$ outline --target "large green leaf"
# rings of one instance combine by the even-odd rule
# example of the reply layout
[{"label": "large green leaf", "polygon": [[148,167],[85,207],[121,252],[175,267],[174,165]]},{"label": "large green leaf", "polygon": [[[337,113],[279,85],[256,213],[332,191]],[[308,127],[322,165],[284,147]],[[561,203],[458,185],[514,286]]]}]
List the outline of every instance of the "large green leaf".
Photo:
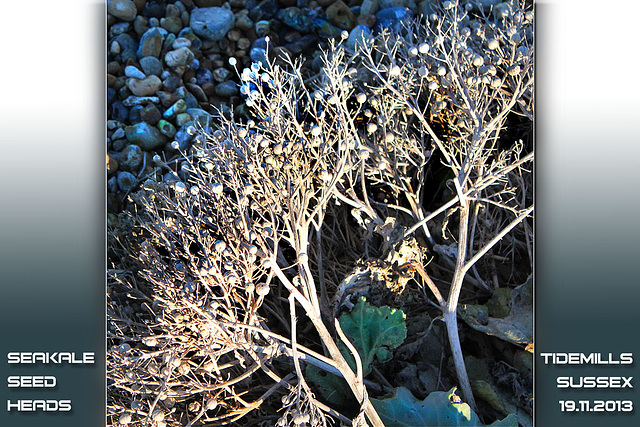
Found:
[{"label": "large green leaf", "polygon": [[[342,330],[357,350],[363,363],[363,375],[367,375],[371,370],[371,364],[376,356],[380,362],[389,361],[392,357],[392,350],[398,347],[405,339],[407,335],[404,313],[400,310],[384,307],[375,307],[366,302],[365,298],[361,298],[351,312],[343,314],[339,319]],[[307,365],[306,374],[320,389],[323,397],[331,404],[339,406],[349,403],[353,396],[345,380],[312,365]],[[355,361],[351,353],[343,343],[339,341],[338,345],[342,354],[355,372],[356,368]]]},{"label": "large green leaf", "polygon": [[[362,297],[350,313],[345,313],[339,318],[341,327],[345,334],[351,341],[361,357],[365,377],[371,370],[371,365],[375,356],[381,362],[387,362],[393,358],[392,350],[396,348],[403,343],[407,335],[407,331],[405,323],[405,316],[402,311],[388,307],[376,307],[371,305]],[[341,352],[355,371],[355,364],[350,351],[341,343]]]},{"label": "large green leaf", "polygon": [[[473,412],[468,404],[460,402],[455,393],[455,387],[447,392],[432,392],[423,401],[417,400],[408,389],[401,387],[396,389],[396,395],[388,399],[370,399],[386,427],[414,427],[479,426],[483,425],[477,415]],[[504,419],[491,424],[493,426],[518,427],[517,419],[512,414]]]}]

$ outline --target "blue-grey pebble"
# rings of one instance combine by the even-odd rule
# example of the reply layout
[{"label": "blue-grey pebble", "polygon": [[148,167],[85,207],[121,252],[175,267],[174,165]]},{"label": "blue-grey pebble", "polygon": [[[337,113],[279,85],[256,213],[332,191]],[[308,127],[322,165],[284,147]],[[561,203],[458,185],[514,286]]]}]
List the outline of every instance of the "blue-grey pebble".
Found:
[{"label": "blue-grey pebble", "polygon": [[357,45],[362,46],[364,41],[368,42],[372,40],[373,36],[370,29],[365,25],[358,25],[352,29],[346,42],[346,47],[354,51]]},{"label": "blue-grey pebble", "polygon": [[191,27],[184,27],[180,32],[177,37],[182,38],[188,39],[191,43],[190,47],[195,51],[200,50],[202,46],[202,40],[196,35]]},{"label": "blue-grey pebble", "polygon": [[267,63],[267,55],[266,50],[258,47],[255,47],[250,50],[250,57],[253,63],[261,63],[264,65],[268,64]]},{"label": "blue-grey pebble", "polygon": [[[261,0],[255,7],[251,8],[249,13],[249,17],[255,22],[262,20],[267,20],[273,17],[277,13],[280,8],[279,4],[277,0]],[[245,5],[246,8],[249,9],[249,5]]]},{"label": "blue-grey pebble", "polygon": [[129,117],[129,109],[120,101],[114,101],[111,107],[111,119],[121,122],[127,122]]},{"label": "blue-grey pebble", "polygon": [[235,26],[235,16],[230,10],[219,7],[209,7],[207,8],[197,8],[192,10],[190,18],[190,26],[195,34],[206,39],[213,40],[220,40]]},{"label": "blue-grey pebble", "polygon": [[164,80],[163,81],[163,87],[165,91],[172,92],[176,90],[181,84],[183,80],[179,77],[174,75],[171,75]]},{"label": "blue-grey pebble", "polygon": [[117,178],[116,176],[113,176],[108,180],[107,185],[108,192],[113,193],[114,193],[118,192],[119,188]]},{"label": "blue-grey pebble", "polygon": [[136,52],[138,45],[134,38],[127,34],[119,34],[113,41],[117,42],[120,46],[120,62],[125,63],[130,59],[137,59]]},{"label": "blue-grey pebble", "polygon": [[406,30],[403,25],[403,23],[408,23],[413,17],[413,13],[409,8],[397,6],[380,10],[376,14],[377,23],[374,27],[374,33],[379,33],[382,28],[388,28],[397,33],[401,33]]},{"label": "blue-grey pebble", "polygon": [[152,27],[143,34],[140,40],[139,45],[137,51],[137,57],[140,58],[147,56],[151,56],[158,57],[160,54],[162,49],[164,36],[162,32],[167,33],[166,30],[156,27]]},{"label": "blue-grey pebble", "polygon": [[175,90],[174,94],[180,98],[184,99],[185,102],[187,106],[187,108],[199,108],[200,106],[197,100],[194,96],[194,95],[189,92],[186,87],[182,86]]},{"label": "blue-grey pebble", "polygon": [[197,83],[200,87],[201,86],[206,83],[213,83],[213,76],[212,72],[208,69],[204,68],[198,68],[196,71],[196,75]]},{"label": "blue-grey pebble", "polygon": [[115,89],[108,87],[107,90],[107,106],[111,106],[111,105],[114,100],[116,93]]},{"label": "blue-grey pebble", "polygon": [[226,81],[221,83],[220,83],[215,86],[215,93],[219,96],[228,98],[232,96],[237,95],[239,91],[237,83],[230,81]]},{"label": "blue-grey pebble", "polygon": [[129,22],[120,22],[113,25],[109,28],[109,37],[115,37],[121,34],[127,33],[130,29],[131,25]]},{"label": "blue-grey pebble", "polygon": [[137,79],[141,80],[146,78],[146,75],[141,70],[136,67],[132,65],[129,65],[125,67],[124,75],[128,77]]},{"label": "blue-grey pebble", "polygon": [[144,154],[142,150],[138,145],[130,144],[123,149],[120,153],[118,160],[119,169],[130,172],[138,172],[142,166]]},{"label": "blue-grey pebble", "polygon": [[119,188],[122,192],[126,192],[132,190],[135,185],[137,181],[136,177],[132,173],[124,171],[118,171],[116,175],[117,183]]},{"label": "blue-grey pebble", "polygon": [[130,143],[138,145],[145,151],[150,151],[159,147],[167,142],[167,138],[155,127],[150,125],[145,122],[140,122],[125,128],[126,136]]},{"label": "blue-grey pebble", "polygon": [[129,145],[127,140],[125,139],[119,139],[112,141],[112,147],[114,151],[119,152],[123,150],[127,145]]},{"label": "blue-grey pebble", "polygon": [[147,56],[142,58],[141,58],[139,62],[142,69],[147,76],[154,75],[159,77],[163,70],[161,61],[157,57],[151,56]]},{"label": "blue-grey pebble", "polygon": [[136,105],[132,107],[131,108],[129,112],[129,123],[134,124],[142,121],[142,119],[141,112],[144,107],[141,105]]}]

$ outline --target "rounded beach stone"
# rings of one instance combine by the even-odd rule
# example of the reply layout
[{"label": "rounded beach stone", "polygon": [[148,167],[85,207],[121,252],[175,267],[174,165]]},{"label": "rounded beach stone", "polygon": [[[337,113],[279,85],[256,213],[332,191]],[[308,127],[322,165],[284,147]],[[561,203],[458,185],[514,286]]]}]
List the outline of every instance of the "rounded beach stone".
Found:
[{"label": "rounded beach stone", "polygon": [[127,86],[135,96],[150,96],[156,93],[162,86],[162,82],[157,76],[153,75],[148,77],[141,80],[134,78],[129,79],[127,82]]},{"label": "rounded beach stone", "polygon": [[124,171],[118,171],[116,177],[118,186],[122,192],[126,192],[130,190],[135,186],[136,182],[136,178],[132,173]]},{"label": "rounded beach stone", "polygon": [[138,145],[145,151],[150,151],[166,143],[168,139],[155,127],[150,125],[145,122],[141,122],[134,125],[125,127],[125,133],[128,141],[132,144]]},{"label": "rounded beach stone", "polygon": [[[142,35],[137,52],[137,56],[140,58],[150,56],[158,57],[161,52],[163,42],[163,38],[161,29],[154,27],[148,30]],[[163,32],[167,30],[162,29]]]},{"label": "rounded beach stone", "polygon": [[195,34],[206,39],[213,40],[220,40],[235,26],[235,18],[233,13],[227,9],[219,7],[211,7],[207,8],[196,8],[191,13],[190,22],[190,26]]},{"label": "rounded beach stone", "polygon": [[127,145],[120,153],[119,160],[118,164],[120,169],[124,171],[133,172],[137,172],[140,168],[143,161],[144,153],[141,148],[137,145]]},{"label": "rounded beach stone", "polygon": [[137,9],[133,1],[129,0],[112,0],[107,3],[107,12],[113,16],[114,16],[125,21],[133,21],[137,14]]},{"label": "rounded beach stone", "polygon": [[147,56],[149,57],[144,57],[140,59],[140,65],[142,69],[147,76],[155,75],[156,76],[160,76],[163,70],[161,61],[157,58],[152,56]]},{"label": "rounded beach stone", "polygon": [[145,79],[146,75],[136,67],[132,65],[129,65],[125,67],[125,76],[137,79]]},{"label": "rounded beach stone", "polygon": [[175,67],[184,66],[190,63],[194,58],[194,54],[189,48],[185,47],[178,48],[180,49],[167,52],[164,59],[167,66],[171,67]]}]

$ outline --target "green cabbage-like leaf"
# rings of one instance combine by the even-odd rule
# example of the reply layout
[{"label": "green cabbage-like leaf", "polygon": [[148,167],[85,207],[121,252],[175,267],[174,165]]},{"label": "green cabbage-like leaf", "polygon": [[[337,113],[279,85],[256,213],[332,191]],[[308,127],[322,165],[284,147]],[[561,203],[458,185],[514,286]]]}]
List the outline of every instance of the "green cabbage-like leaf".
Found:
[{"label": "green cabbage-like leaf", "polygon": [[[371,370],[371,365],[375,356],[381,362],[386,362],[392,359],[393,355],[392,350],[396,348],[403,343],[407,335],[404,313],[400,310],[387,307],[376,307],[371,305],[362,297],[350,313],[344,313],[339,319],[341,327],[345,334],[351,341],[361,357],[365,377]],[[355,372],[355,364],[350,351],[340,342],[341,351]]]},{"label": "green cabbage-like leaf", "polygon": [[[468,404],[462,402],[456,403],[455,388],[447,392],[432,392],[422,401],[416,399],[410,391],[403,387],[398,387],[394,397],[387,399],[370,399],[386,427],[414,427],[479,426],[483,425],[477,415],[473,412]],[[494,422],[491,426],[518,426],[516,417],[512,414],[502,420]]]}]

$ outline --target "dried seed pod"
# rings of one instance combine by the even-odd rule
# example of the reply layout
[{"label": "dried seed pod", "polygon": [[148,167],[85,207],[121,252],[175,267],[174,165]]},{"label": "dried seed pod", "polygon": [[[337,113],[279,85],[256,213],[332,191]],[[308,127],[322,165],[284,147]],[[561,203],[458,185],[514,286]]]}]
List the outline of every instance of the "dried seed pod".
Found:
[{"label": "dried seed pod", "polygon": [[376,132],[377,128],[377,125],[373,123],[371,123],[367,125],[367,132],[371,134],[372,133]]},{"label": "dried seed pod", "polygon": [[443,66],[439,66],[437,70],[437,74],[442,77],[446,75],[447,71],[445,67]]},{"label": "dried seed pod", "polygon": [[425,54],[429,52],[430,48],[429,44],[425,43],[421,43],[418,47],[418,51],[422,54]]},{"label": "dried seed pod", "polygon": [[143,344],[149,347],[155,347],[158,343],[156,338],[154,337],[145,337],[143,340]]},{"label": "dried seed pod", "polygon": [[490,39],[487,44],[487,47],[491,50],[495,50],[499,48],[499,44],[498,40],[494,39]]},{"label": "dried seed pod", "polygon": [[265,296],[269,294],[270,288],[268,284],[266,283],[261,283],[257,285],[255,291],[259,296]]},{"label": "dried seed pod", "polygon": [[311,135],[315,137],[320,136],[321,132],[322,134],[322,129],[318,126],[313,126],[311,129]]},{"label": "dried seed pod", "polygon": [[387,132],[385,135],[385,140],[387,143],[391,143],[394,142],[395,138],[395,135],[391,132]]},{"label": "dried seed pod", "polygon": [[224,188],[222,184],[218,183],[214,183],[211,188],[212,192],[216,195],[221,195],[223,192]]},{"label": "dried seed pod", "polygon": [[389,75],[394,76],[398,76],[401,74],[401,70],[399,66],[395,65],[394,65],[390,67],[389,71]]},{"label": "dried seed pod", "polygon": [[298,262],[300,263],[304,263],[308,262],[308,255],[305,253],[303,252],[298,255]]},{"label": "dried seed pod", "polygon": [[152,414],[152,420],[156,422],[160,422],[164,420],[165,416],[165,414],[160,410],[155,410]]},{"label": "dried seed pod", "polygon": [[118,420],[118,423],[122,425],[126,425],[132,422],[132,418],[131,414],[127,413],[123,413],[125,414],[121,414]]},{"label": "dried seed pod", "polygon": [[521,70],[519,65],[516,64],[509,67],[507,71],[510,76],[515,76],[519,74]]},{"label": "dried seed pod", "polygon": [[356,97],[357,102],[361,104],[365,103],[367,99],[366,95],[363,93],[359,93]]},{"label": "dried seed pod", "polygon": [[215,248],[216,252],[221,253],[226,249],[226,244],[224,241],[218,240],[214,245],[214,250]]}]

